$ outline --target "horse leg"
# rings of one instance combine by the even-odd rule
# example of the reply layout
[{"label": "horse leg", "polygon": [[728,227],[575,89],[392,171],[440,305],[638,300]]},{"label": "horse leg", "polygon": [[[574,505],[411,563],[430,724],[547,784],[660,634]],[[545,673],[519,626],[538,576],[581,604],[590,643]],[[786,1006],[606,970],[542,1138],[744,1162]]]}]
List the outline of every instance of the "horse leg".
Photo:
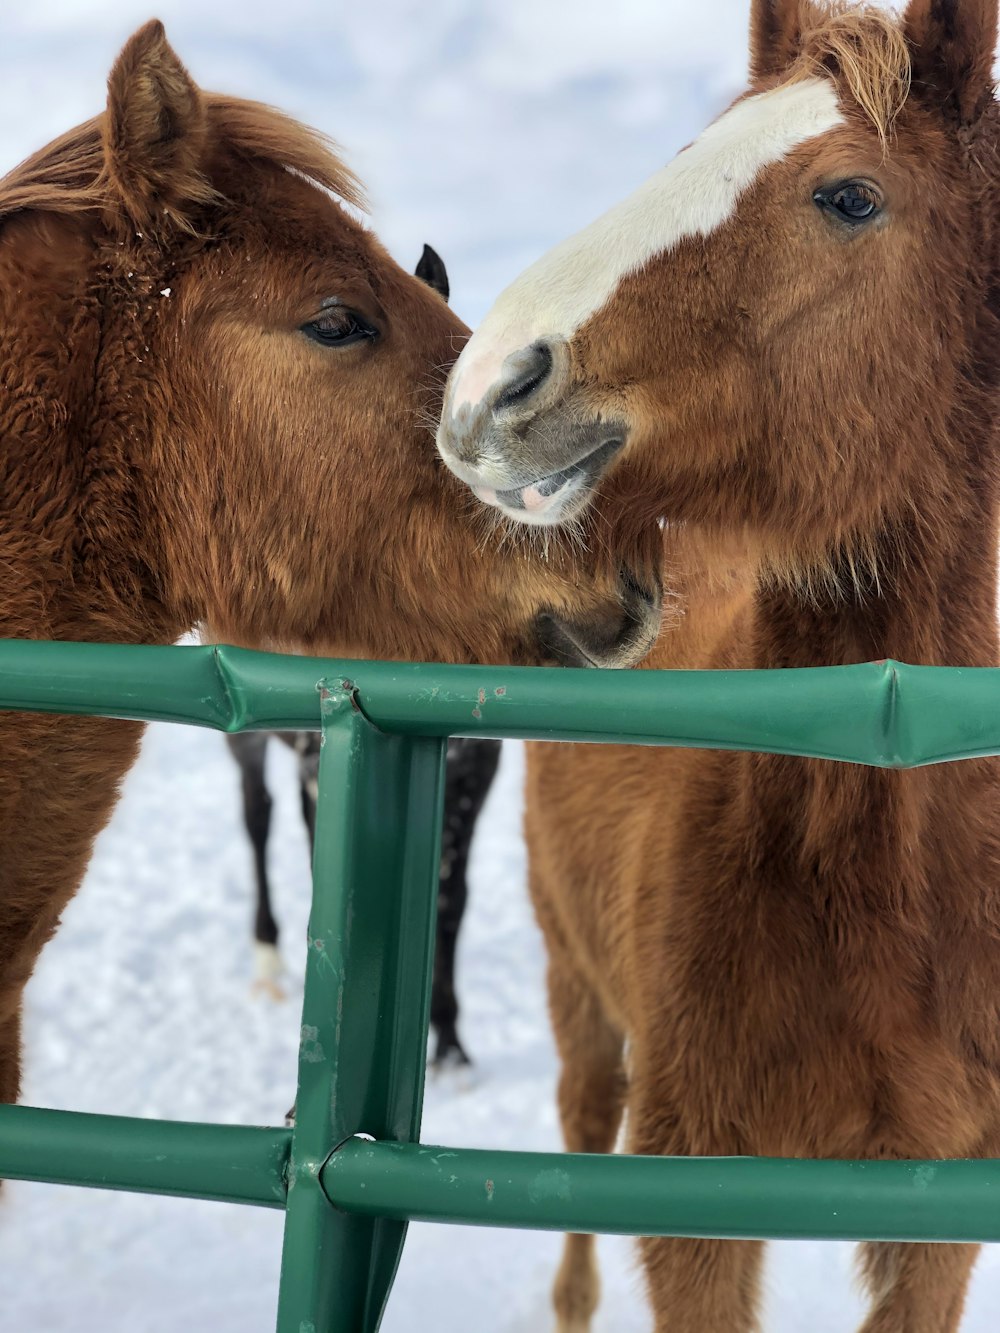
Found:
[{"label": "horse leg", "polygon": [[16,1102],[19,1093],[20,1073],[20,1048],[21,1004],[20,991],[11,1005],[0,1019],[0,1104],[12,1104]]},{"label": "horse leg", "polygon": [[[640,1248],[657,1333],[760,1333],[761,1281],[764,1251],[763,1242],[662,1237],[641,1239]],[[688,1142],[656,1089],[644,1087],[642,1077],[634,1075],[629,1104],[629,1152],[647,1155],[713,1155],[732,1150],[719,1143]]]},{"label": "horse leg", "polygon": [[432,983],[430,1019],[435,1038],[432,1066],[440,1067],[448,1063],[465,1064],[470,1062],[457,1034],[458,1005],[454,982],[455,959],[458,933],[467,898],[467,887],[463,870],[456,872],[454,864],[443,861],[438,900],[438,913]]},{"label": "horse leg", "polygon": [[310,853],[314,852],[316,827],[316,816],[319,785],[320,739],[318,735],[310,732],[288,733],[277,733],[287,743],[291,744],[298,757],[301,810],[309,837]]},{"label": "horse leg", "polygon": [[276,949],[279,931],[270,903],[270,888],[267,870],[266,853],[272,810],[272,799],[264,784],[263,770],[252,769],[244,772],[243,791],[245,818],[253,850],[257,897],[254,924],[255,939],[260,944]]},{"label": "horse leg", "polygon": [[726,1241],[680,1238],[643,1238],[640,1245],[650,1300],[654,1313],[656,1333],[707,1333],[725,1329],[727,1333],[755,1333],[759,1330],[760,1280],[764,1245],[758,1241]]},{"label": "horse leg", "polygon": [[955,1333],[959,1328],[968,1282],[979,1248],[976,1244],[933,1244],[886,1242],[869,1242],[860,1247],[862,1278],[872,1300],[872,1309],[860,1333]]},{"label": "horse leg", "polygon": [[311,854],[314,849],[315,841],[316,815],[316,801],[308,778],[300,778],[300,799],[302,815],[308,834]]},{"label": "horse leg", "polygon": [[0,920],[0,934],[4,942],[6,955],[0,977],[0,1104],[14,1104],[19,1097],[21,1066],[21,1030],[23,995],[42,948],[53,933],[58,922],[61,903],[57,900],[42,905],[36,913],[9,914]]},{"label": "horse leg", "polygon": [[[566,1149],[571,1152],[606,1153],[613,1151],[623,1111],[626,1088],[622,1034],[608,1021],[599,997],[562,949],[553,947],[554,941],[549,937],[548,993],[552,1024],[561,1063],[558,1091],[558,1107]],[[568,1234],[553,1291],[558,1333],[587,1333],[600,1296],[600,1284],[592,1235]]]},{"label": "horse leg", "polygon": [[265,784],[266,733],[244,733],[227,738],[231,751],[240,767],[244,820],[253,851],[256,892],[256,902],[254,918],[256,989],[262,989],[277,998],[280,994],[277,979],[282,969],[277,946],[279,931],[271,908],[266,856],[272,809],[272,799]]},{"label": "horse leg", "polygon": [[457,940],[467,901],[467,868],[475,824],[495,775],[499,761],[500,745],[499,741],[470,739],[450,742],[446,772],[435,955],[432,979],[431,1022],[436,1037],[433,1064],[438,1067],[449,1061],[468,1065],[469,1059],[459,1039],[457,1025],[459,1009],[454,981]]}]

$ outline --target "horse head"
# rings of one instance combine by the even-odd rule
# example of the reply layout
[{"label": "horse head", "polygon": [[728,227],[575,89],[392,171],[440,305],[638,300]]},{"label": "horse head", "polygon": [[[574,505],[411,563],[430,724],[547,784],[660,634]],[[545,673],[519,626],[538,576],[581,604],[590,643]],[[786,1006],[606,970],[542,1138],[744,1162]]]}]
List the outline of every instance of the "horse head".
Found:
[{"label": "horse head", "polygon": [[672,162],[604,216],[542,257],[506,289],[463,350],[449,381],[438,443],[444,462],[489,505],[520,522],[555,527],[574,521],[598,498],[618,493],[629,512],[747,532],[776,570],[820,568],[838,552],[863,561],[876,532],[899,527],[949,493],[955,474],[983,466],[966,424],[989,423],[998,368],[997,293],[998,117],[991,81],[998,12],[995,0],[913,0],[901,20],[874,8],[823,7],[806,0],[754,0],[750,88]]},{"label": "horse head", "polygon": [[0,182],[0,359],[5,367],[0,413],[4,476],[0,491],[11,587],[4,599],[6,635],[169,641],[198,621],[235,642],[374,656],[527,663],[564,656],[569,642],[578,661],[628,662],[650,642],[657,625],[656,544],[648,538],[629,550],[557,540],[547,551],[515,548],[482,524],[432,450],[444,378],[469,332],[443,300],[448,278],[437,255],[426,249],[418,277],[402,271],[358,218],[361,189],[327,140],[268,107],[203,92],[195,85],[154,20],[131,37],[109,75],[107,111],[43,149]]}]

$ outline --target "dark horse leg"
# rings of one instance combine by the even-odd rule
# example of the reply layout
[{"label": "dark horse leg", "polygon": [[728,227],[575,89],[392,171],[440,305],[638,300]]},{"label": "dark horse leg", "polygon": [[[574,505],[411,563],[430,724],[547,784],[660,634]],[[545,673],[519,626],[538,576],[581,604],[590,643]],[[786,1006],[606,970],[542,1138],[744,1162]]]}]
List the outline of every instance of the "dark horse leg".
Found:
[{"label": "dark horse leg", "polygon": [[245,823],[253,850],[256,886],[256,905],[254,918],[257,964],[257,983],[267,989],[276,989],[276,978],[280,970],[280,960],[277,949],[279,930],[272,911],[266,861],[266,850],[271,818],[272,800],[265,783],[265,759],[268,732],[246,732],[225,737],[229,747],[240,768]]},{"label": "dark horse leg", "polygon": [[[475,824],[496,772],[500,753],[500,741],[460,739],[449,742],[446,776],[435,957],[432,980],[431,1021],[435,1037],[433,1065],[470,1062],[457,1034],[458,1006],[453,979],[457,939],[467,899],[467,866]],[[267,733],[244,733],[226,738],[242,772],[245,820],[254,850],[258,897],[255,933],[260,953],[269,947],[274,955],[279,930],[271,913],[265,854],[272,802],[264,783],[264,757]],[[311,843],[314,838],[320,745],[318,733],[274,733],[298,755],[301,806]],[[260,981],[272,987],[276,966]]]},{"label": "dark horse leg", "polygon": [[449,1063],[468,1064],[469,1059],[460,1042],[457,1031],[458,1005],[454,983],[455,955],[458,935],[467,900],[467,865],[475,824],[496,772],[500,753],[500,741],[472,739],[452,739],[448,749],[436,940],[431,1003],[431,1022],[435,1034],[434,1067]]},{"label": "dark horse leg", "polygon": [[301,810],[308,831],[310,843],[310,853],[314,849],[321,741],[319,733],[309,732],[278,732],[278,737],[293,749],[298,757]]}]

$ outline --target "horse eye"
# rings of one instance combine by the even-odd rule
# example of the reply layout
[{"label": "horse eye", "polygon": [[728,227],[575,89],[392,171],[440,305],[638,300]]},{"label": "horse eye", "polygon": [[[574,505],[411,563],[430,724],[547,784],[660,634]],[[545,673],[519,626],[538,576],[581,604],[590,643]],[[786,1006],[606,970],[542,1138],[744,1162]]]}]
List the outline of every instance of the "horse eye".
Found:
[{"label": "horse eye", "polygon": [[301,331],[313,340],[325,346],[343,347],[367,340],[375,339],[378,331],[359,316],[348,310],[338,309],[327,313],[318,319],[301,326]]},{"label": "horse eye", "polygon": [[857,182],[850,182],[831,189],[820,189],[814,195],[814,201],[819,207],[836,214],[839,218],[852,224],[868,221],[880,211],[880,200],[873,187]]}]

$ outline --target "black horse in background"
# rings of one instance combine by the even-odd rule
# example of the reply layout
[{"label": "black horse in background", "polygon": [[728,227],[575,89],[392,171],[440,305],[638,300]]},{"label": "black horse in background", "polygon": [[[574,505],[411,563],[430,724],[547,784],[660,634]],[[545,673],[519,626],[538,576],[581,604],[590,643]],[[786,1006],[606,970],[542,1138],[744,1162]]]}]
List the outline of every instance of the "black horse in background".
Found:
[{"label": "black horse in background", "polygon": [[[431,1022],[435,1038],[432,1066],[470,1063],[457,1033],[458,1003],[453,982],[457,939],[467,899],[467,864],[476,821],[497,770],[501,742],[487,739],[451,739],[448,743],[436,937],[431,1003]],[[314,836],[320,748],[320,734],[314,732],[245,732],[225,737],[241,770],[244,816],[253,849],[257,894],[254,928],[256,946],[258,983],[273,994],[278,994],[277,979],[281,966],[277,946],[279,931],[272,911],[265,855],[273,803],[265,782],[265,755],[269,738],[276,737],[291,747],[298,756],[300,793],[303,817],[312,843]]]}]

